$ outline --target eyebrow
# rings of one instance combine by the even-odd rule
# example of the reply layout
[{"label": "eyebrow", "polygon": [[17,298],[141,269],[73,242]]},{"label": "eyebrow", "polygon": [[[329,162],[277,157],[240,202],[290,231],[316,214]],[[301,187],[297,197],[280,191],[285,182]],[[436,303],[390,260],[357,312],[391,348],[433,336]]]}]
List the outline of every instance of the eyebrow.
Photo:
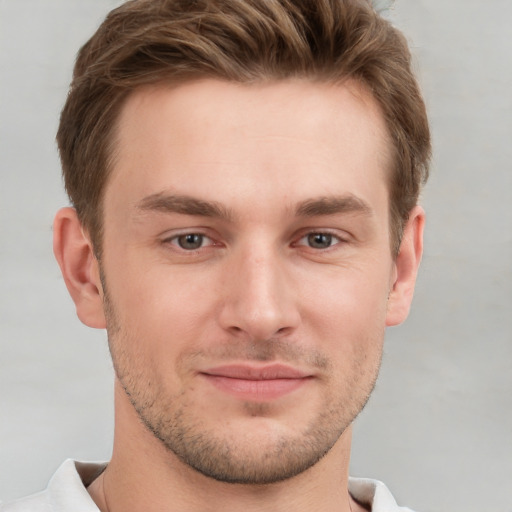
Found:
[{"label": "eyebrow", "polygon": [[233,217],[231,211],[215,201],[206,201],[189,196],[181,195],[167,194],[162,192],[147,196],[138,203],[137,209],[141,211],[152,211],[166,213],[175,213],[187,215],[196,216],[219,218],[230,221]]},{"label": "eyebrow", "polygon": [[373,211],[367,203],[361,199],[351,194],[340,196],[325,196],[304,201],[298,204],[296,208],[296,215],[305,217],[324,216],[332,215],[342,213],[359,213],[367,216],[371,216]]},{"label": "eyebrow", "polygon": [[[215,201],[207,201],[185,195],[178,195],[161,192],[144,197],[137,205],[137,210],[148,212],[176,213],[186,215],[219,218],[230,222],[234,217],[230,209]],[[295,215],[301,217],[328,216],[343,213],[359,213],[369,216],[373,213],[369,205],[361,199],[350,194],[341,196],[325,196],[306,200],[299,203],[295,209]]]}]

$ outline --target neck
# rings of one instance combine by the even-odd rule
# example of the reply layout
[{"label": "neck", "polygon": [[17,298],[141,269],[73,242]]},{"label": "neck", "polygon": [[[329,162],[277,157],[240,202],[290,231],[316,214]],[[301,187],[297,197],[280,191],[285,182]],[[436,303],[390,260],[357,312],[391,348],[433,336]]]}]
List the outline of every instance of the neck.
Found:
[{"label": "neck", "polygon": [[205,510],[257,512],[263,510],[305,512],[320,510],[327,512],[355,512],[360,509],[350,498],[348,492],[348,470],[351,435],[351,428],[347,429],[327,455],[311,468],[296,476],[281,482],[265,485],[231,484],[217,481],[201,474],[182,462],[165,448],[142,424],[122,391],[116,389],[116,424],[113,457],[106,471],[87,489],[102,512],[119,512],[173,510],[179,512],[201,512]]}]

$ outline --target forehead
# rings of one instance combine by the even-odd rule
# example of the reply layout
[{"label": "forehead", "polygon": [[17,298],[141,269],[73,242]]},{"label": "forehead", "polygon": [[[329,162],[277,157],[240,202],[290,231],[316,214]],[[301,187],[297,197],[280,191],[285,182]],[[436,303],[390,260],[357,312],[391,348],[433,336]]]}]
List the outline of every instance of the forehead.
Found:
[{"label": "forehead", "polygon": [[285,194],[292,200],[305,200],[309,197],[357,191],[341,189],[360,188],[359,192],[364,195],[364,189],[376,184],[386,184],[389,165],[389,145],[386,127],[378,105],[369,93],[357,83],[331,84],[294,80],[246,85],[214,80],[202,80],[171,87],[156,86],[139,89],[128,98],[121,112],[117,127],[117,155],[108,188],[131,193],[132,200],[163,191],[177,192],[224,202],[245,196],[275,198],[277,193]]}]

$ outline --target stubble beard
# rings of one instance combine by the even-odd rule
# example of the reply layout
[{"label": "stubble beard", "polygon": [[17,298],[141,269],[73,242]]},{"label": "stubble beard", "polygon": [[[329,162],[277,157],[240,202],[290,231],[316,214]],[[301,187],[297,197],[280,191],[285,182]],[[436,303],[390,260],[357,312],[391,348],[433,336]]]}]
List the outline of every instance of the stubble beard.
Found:
[{"label": "stubble beard", "polygon": [[[204,475],[220,482],[251,485],[263,485],[275,483],[292,478],[312,467],[327,454],[366,404],[374,387],[380,364],[380,357],[371,370],[371,377],[365,379],[363,388],[356,378],[345,384],[344,389],[315,417],[298,433],[274,436],[266,442],[258,435],[253,436],[244,432],[235,432],[234,436],[221,425],[213,428],[205,425],[199,407],[190,399],[184,401],[180,395],[171,396],[154,380],[154,375],[135,354],[129,353],[126,347],[136,346],[136,342],[119,324],[113,304],[106,291],[104,282],[104,300],[109,346],[117,378],[140,419],[150,433],[163,444],[166,450],[177,457],[186,465]],[[276,340],[259,349],[258,360],[272,360],[276,352],[280,354],[287,350]],[[267,414],[267,405],[248,402],[244,404],[248,416],[261,418]],[[321,364],[329,364],[325,359]]]}]

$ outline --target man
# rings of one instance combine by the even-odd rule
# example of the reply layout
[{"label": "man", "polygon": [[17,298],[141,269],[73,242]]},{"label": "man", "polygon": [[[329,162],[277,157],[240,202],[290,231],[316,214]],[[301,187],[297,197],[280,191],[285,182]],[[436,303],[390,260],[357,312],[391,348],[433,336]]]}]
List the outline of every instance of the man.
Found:
[{"label": "man", "polygon": [[424,213],[417,203],[420,186],[426,180],[430,141],[424,105],[410,67],[410,55],[402,36],[375,12],[368,0],[134,0],[113,11],[78,55],[71,90],[61,116],[58,140],[67,191],[74,207],[58,211],[54,226],[54,251],[81,321],[91,327],[106,328],[116,374],[115,395],[116,424],[113,454],[108,466],[65,462],[43,493],[2,506],[4,512],[27,510],[176,511],[391,511],[400,509],[382,483],[348,478],[351,426],[373,389],[380,363],[385,326],[400,324],[408,314],[421,255]]}]

